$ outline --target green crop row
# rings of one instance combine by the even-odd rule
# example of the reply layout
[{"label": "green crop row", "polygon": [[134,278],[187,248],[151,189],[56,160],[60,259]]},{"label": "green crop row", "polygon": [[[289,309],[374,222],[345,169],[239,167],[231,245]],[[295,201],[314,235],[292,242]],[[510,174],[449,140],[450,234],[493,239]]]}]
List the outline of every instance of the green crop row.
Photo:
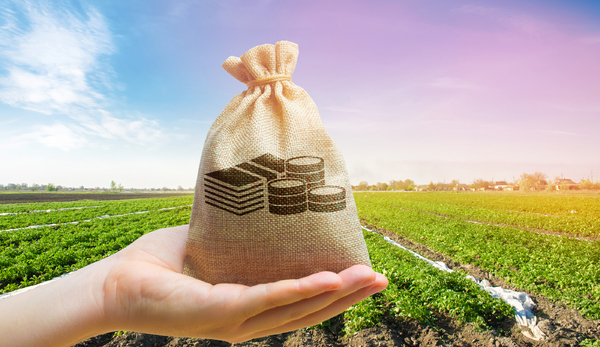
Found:
[{"label": "green crop row", "polygon": [[[404,193],[358,193],[354,195],[358,203],[370,202],[391,207],[403,208],[445,215],[459,218],[500,224],[559,232],[575,236],[600,237],[600,219],[596,217],[582,216],[575,214],[571,214],[563,216],[555,215],[543,215],[531,213],[500,210],[487,207],[479,207],[453,204],[446,202],[419,201],[413,197],[424,194]],[[441,196],[454,196],[451,194],[437,194]]]},{"label": "green crop row", "polygon": [[[84,206],[70,206],[72,203],[64,203],[64,205],[55,205],[53,209],[49,212],[36,212],[26,213],[22,212],[15,215],[6,215],[0,216],[0,231],[2,230],[22,228],[33,225],[43,225],[65,223],[90,219],[106,215],[118,215],[142,211],[149,211],[176,206],[180,206],[191,205],[193,201],[193,196],[184,196],[182,197],[139,199],[110,201],[98,201],[86,202]],[[39,205],[29,206],[27,211],[44,211],[49,209],[42,209]],[[64,208],[72,208],[74,207],[87,207],[82,209],[54,210]]]},{"label": "green crop row", "polygon": [[157,229],[185,224],[189,222],[191,207],[183,207],[176,209],[158,211],[142,214],[136,214],[113,218],[99,219],[74,225],[65,225],[7,232],[0,233],[0,293],[8,292],[45,281],[66,273],[76,270],[110,255],[125,247],[142,235]]},{"label": "green crop row", "polygon": [[390,207],[371,201],[359,201],[358,208],[359,214],[366,222],[391,231],[424,245],[435,251],[446,255],[458,263],[476,265],[485,270],[524,290],[543,295],[552,300],[561,301],[580,310],[585,317],[592,319],[600,319],[600,242],[579,240],[571,238],[546,235],[522,229],[475,224],[454,218],[448,218]]},{"label": "green crop row", "polygon": [[459,205],[468,207],[485,208],[496,210],[501,210],[528,213],[534,213],[559,216],[570,216],[574,214],[578,216],[597,218],[600,214],[600,196],[580,196],[548,194],[527,194],[519,192],[504,193],[492,192],[494,193],[476,192],[420,192],[416,193],[412,192],[404,193],[399,192],[397,193],[389,193],[403,200],[418,201],[439,204]]},{"label": "green crop row", "polygon": [[368,232],[364,232],[373,268],[387,277],[389,282],[388,288],[379,295],[373,296],[355,305],[344,313],[344,330],[347,335],[374,325],[380,321],[383,316],[397,316],[414,319],[425,324],[435,325],[434,312],[443,312],[463,323],[470,322],[482,328],[497,327],[503,320],[514,317],[514,309],[503,301],[492,297],[474,282],[466,278],[466,273],[459,271],[450,273],[439,270],[422,260],[416,258],[408,252],[386,242],[381,236]]},{"label": "green crop row", "polygon": [[[81,200],[73,201],[51,202],[21,203],[0,204],[0,213],[12,213],[25,212],[37,210],[41,210],[56,209],[77,207],[90,206],[96,206],[104,204],[110,204],[121,200],[92,200],[85,199]],[[113,193],[106,193],[102,195],[108,196],[113,195]],[[19,193],[8,193],[10,195],[13,194],[21,194]],[[47,194],[52,195],[52,193],[44,193]],[[72,194],[76,196],[77,192]],[[7,193],[0,193],[4,195]]]}]

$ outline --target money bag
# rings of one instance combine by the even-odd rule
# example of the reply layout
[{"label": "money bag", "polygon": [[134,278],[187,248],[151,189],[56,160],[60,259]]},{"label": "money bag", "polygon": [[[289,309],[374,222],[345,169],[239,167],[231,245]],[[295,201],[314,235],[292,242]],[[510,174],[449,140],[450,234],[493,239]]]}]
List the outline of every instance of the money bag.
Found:
[{"label": "money bag", "polygon": [[299,278],[321,271],[339,272],[355,264],[371,265],[359,221],[344,160],[341,153],[324,128],[315,103],[304,90],[293,83],[291,77],[297,63],[298,45],[283,40],[275,45],[262,45],[252,48],[240,57],[229,57],[222,65],[227,72],[247,86],[247,90],[234,97],[216,119],[208,133],[201,158],[187,240],[184,273],[209,283],[235,283],[249,285]]}]

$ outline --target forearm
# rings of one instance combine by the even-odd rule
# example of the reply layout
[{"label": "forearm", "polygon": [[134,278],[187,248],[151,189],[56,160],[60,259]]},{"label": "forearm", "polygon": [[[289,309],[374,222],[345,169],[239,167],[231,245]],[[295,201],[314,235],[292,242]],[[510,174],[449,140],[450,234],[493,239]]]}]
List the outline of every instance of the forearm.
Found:
[{"label": "forearm", "polygon": [[58,280],[31,290],[0,301],[0,334],[3,346],[70,346],[87,338],[109,331],[105,323],[102,293],[103,279],[106,273],[106,264],[96,263]]}]

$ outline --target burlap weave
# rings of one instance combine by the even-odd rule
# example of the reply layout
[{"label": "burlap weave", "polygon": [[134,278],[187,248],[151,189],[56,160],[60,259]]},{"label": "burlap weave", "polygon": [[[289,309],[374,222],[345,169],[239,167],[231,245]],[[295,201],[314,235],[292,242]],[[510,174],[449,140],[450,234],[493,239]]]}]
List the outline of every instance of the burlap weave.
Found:
[{"label": "burlap weave", "polygon": [[233,98],[217,118],[208,133],[200,164],[190,224],[184,273],[210,283],[236,283],[249,285],[302,277],[321,271],[339,272],[355,264],[371,265],[362,233],[343,157],[323,126],[316,106],[306,91],[290,82],[298,57],[298,47],[294,43],[283,41],[273,45],[263,45],[252,48],[240,57],[230,57],[222,65],[231,75],[248,86],[247,90]]}]

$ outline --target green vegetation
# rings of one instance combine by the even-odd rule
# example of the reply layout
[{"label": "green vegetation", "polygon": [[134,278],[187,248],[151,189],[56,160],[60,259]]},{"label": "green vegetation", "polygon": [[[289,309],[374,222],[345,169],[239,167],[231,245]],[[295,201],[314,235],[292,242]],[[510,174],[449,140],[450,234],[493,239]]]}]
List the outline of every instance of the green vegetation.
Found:
[{"label": "green vegetation", "polygon": [[466,278],[466,273],[457,271],[451,273],[440,271],[422,260],[416,258],[408,252],[388,243],[381,236],[368,232],[364,232],[373,267],[377,271],[383,273],[389,280],[388,288],[380,294],[369,298],[355,305],[345,312],[345,333],[349,335],[359,330],[377,324],[384,315],[399,316],[405,318],[412,318],[429,325],[434,325],[434,312],[443,312],[463,323],[470,322],[482,328],[494,327],[504,320],[515,315],[513,308],[499,299],[493,298],[474,282]]},{"label": "green vegetation", "polygon": [[[0,205],[0,213],[19,213],[16,215],[0,216],[0,230],[23,228],[32,225],[43,225],[65,223],[90,219],[108,215],[111,216],[144,211],[151,211],[170,207],[191,205],[193,201],[193,196],[185,196],[181,197],[160,198],[148,199],[139,199],[112,201],[111,200],[99,201],[82,201],[63,203],[11,204],[13,205]],[[67,210],[57,210],[58,209],[69,209]]]},{"label": "green vegetation", "polygon": [[[4,232],[0,232],[0,294],[39,283],[78,269],[115,253],[146,233],[162,228],[186,224],[190,221],[191,206],[185,206],[173,209],[165,210],[152,209],[149,213],[128,215],[115,218],[97,219],[87,222],[81,222],[76,225],[72,224]],[[153,204],[157,207],[165,205],[164,199],[148,199],[147,204],[143,201],[128,200],[123,208],[131,210],[137,206],[146,209]],[[5,216],[0,218],[9,219],[17,216]],[[111,202],[119,206],[123,201]]]},{"label": "green vegetation", "polygon": [[[367,194],[356,193],[355,197],[357,202],[359,214],[366,222],[391,231],[424,245],[437,252],[444,254],[459,263],[476,265],[489,272],[522,289],[541,294],[554,301],[563,301],[568,305],[578,309],[587,319],[600,319],[600,241],[589,241],[543,234],[523,229],[472,223],[458,218],[449,218],[442,216],[394,207],[394,202],[391,194]],[[584,214],[598,208],[587,201],[575,200]],[[558,209],[559,204],[550,204],[546,211],[541,205],[534,208],[541,213],[561,213]],[[452,194],[439,194],[439,199],[448,198],[445,202],[452,201]],[[491,195],[470,195],[470,198],[485,199]],[[423,199],[436,199],[422,194],[415,194],[415,201],[421,195]],[[399,200],[404,199],[406,194],[392,194]],[[468,196],[459,198],[463,202],[467,200]]]},{"label": "green vegetation", "polygon": [[[563,302],[580,310],[587,318],[600,319],[600,241],[589,241],[543,234],[520,228],[473,223],[469,219],[487,222],[558,231],[580,235],[600,235],[596,216],[600,215],[600,197],[508,195],[435,193],[355,193],[359,216],[368,223],[394,232],[463,264],[473,264],[519,288],[543,295],[551,300]],[[193,196],[149,199],[0,205],[0,221],[0,230],[55,223],[60,225],[0,232],[0,294],[39,283],[78,269],[117,252],[144,234],[160,228],[188,224]],[[436,326],[435,318],[445,314],[460,322],[473,324],[484,329],[496,328],[506,319],[513,316],[513,309],[505,303],[492,297],[459,271],[447,273],[434,268],[405,251],[387,243],[380,236],[365,232],[365,238],[375,270],[385,274],[389,281],[388,289],[355,305],[344,313],[344,331],[348,336],[361,329],[376,325],[385,317],[401,317]],[[596,346],[598,341],[587,340],[585,345]],[[86,207],[87,208],[63,210],[58,209]],[[100,218],[106,215],[119,217]]]},{"label": "green vegetation", "polygon": [[375,201],[391,208],[403,208],[416,211],[429,212],[462,219],[551,231],[577,236],[582,236],[600,238],[600,204],[600,197],[572,196],[529,196],[464,193],[460,194],[444,193],[380,193],[376,194],[363,194],[357,195],[357,199],[363,202]]}]

